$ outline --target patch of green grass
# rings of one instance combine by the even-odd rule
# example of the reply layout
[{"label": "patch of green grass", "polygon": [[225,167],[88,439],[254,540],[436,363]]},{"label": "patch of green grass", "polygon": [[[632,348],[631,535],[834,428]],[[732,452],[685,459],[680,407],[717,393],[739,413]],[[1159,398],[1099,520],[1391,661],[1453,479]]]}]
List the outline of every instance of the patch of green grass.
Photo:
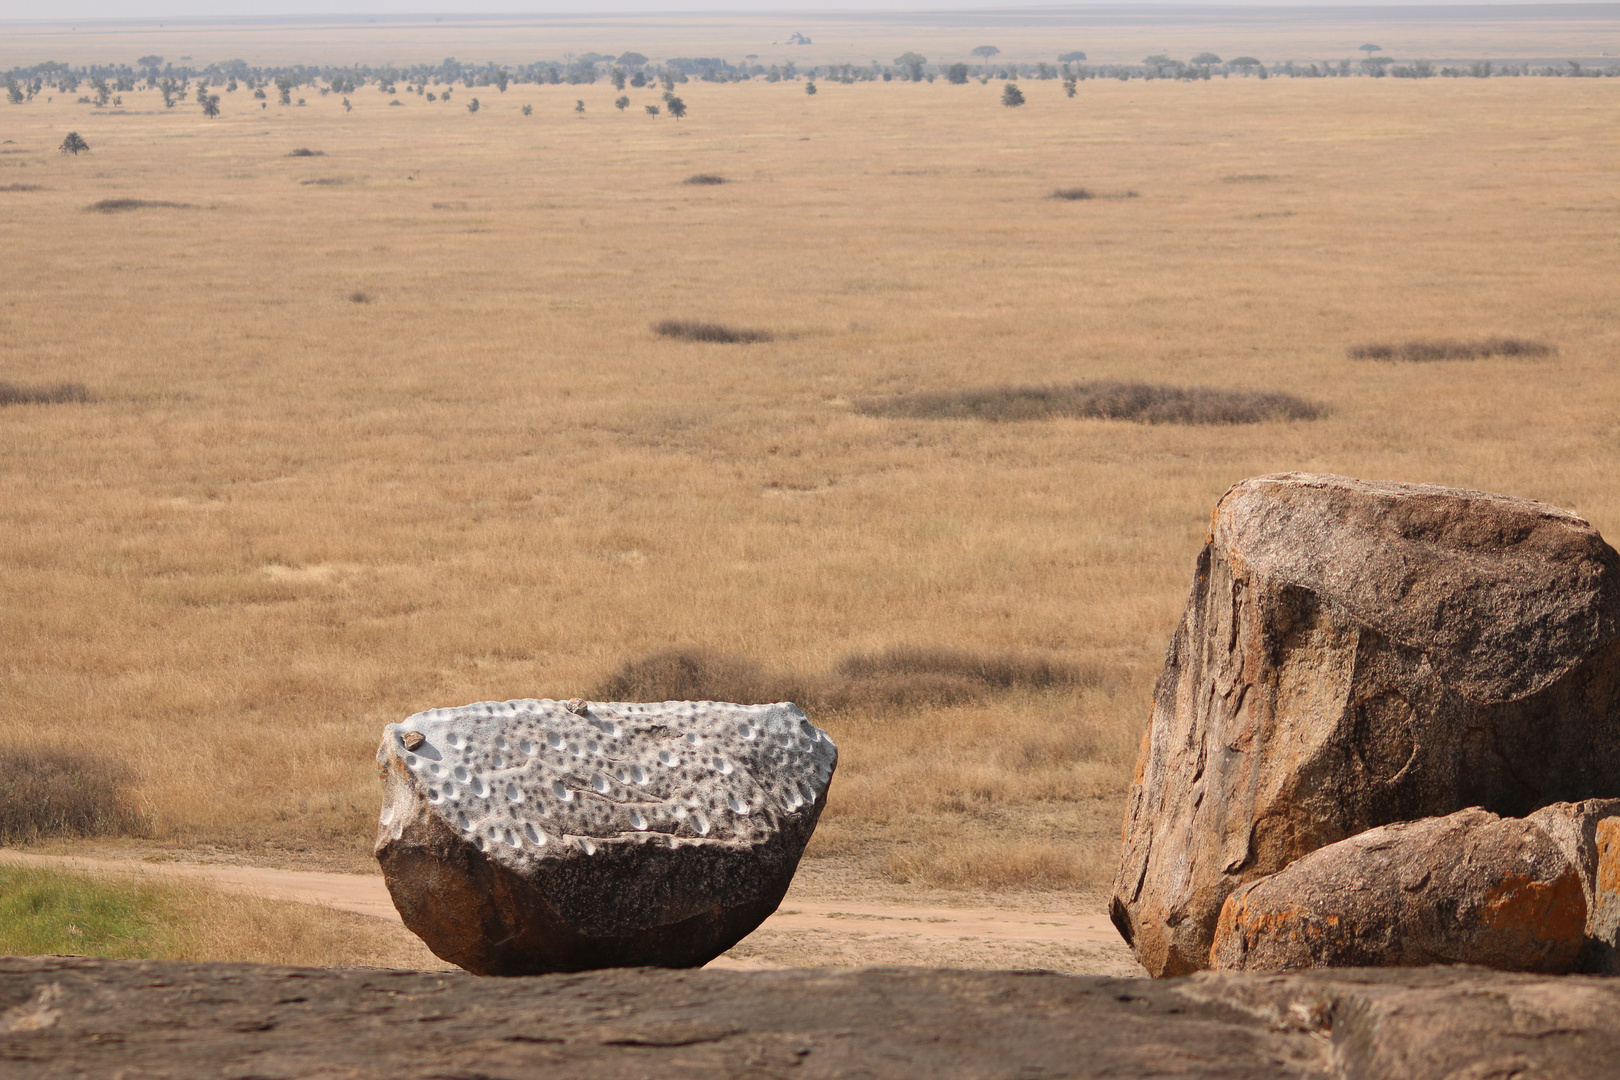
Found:
[{"label": "patch of green grass", "polygon": [[154,958],[170,952],[173,925],[179,916],[174,887],[138,882],[113,882],[84,875],[45,869],[0,866],[0,955],[74,954],[110,958]]}]

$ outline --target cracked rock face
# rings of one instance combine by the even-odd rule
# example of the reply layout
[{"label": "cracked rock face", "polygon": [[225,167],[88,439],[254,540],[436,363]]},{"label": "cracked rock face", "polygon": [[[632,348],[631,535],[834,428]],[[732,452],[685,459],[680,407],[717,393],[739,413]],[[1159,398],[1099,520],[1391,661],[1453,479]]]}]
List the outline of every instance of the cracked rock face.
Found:
[{"label": "cracked rock face", "polygon": [[1588,915],[1580,868],[1533,819],[1502,818],[1476,807],[1442,817],[1378,827],[1314,851],[1275,874],[1244,884],[1227,898],[1220,914],[1210,958],[1215,969],[1284,970],[1317,967],[1406,967],[1439,964],[1473,964],[1500,970],[1563,974],[1576,970],[1587,948]]},{"label": "cracked rock face", "polygon": [[1381,825],[1447,815],[1474,805],[1504,817],[1521,817],[1555,802],[1620,797],[1620,557],[1585,520],[1550,505],[1473,491],[1294,473],[1251,478],[1233,487],[1217,504],[1186,607],[1158,683],[1129,801],[1110,914],[1144,966],[1156,977],[1206,968],[1222,903],[1240,886],[1277,872],[1308,853]]},{"label": "cracked rock face", "polygon": [[430,710],[385,728],[377,760],[386,791],[375,851],[403,922],[440,957],[478,974],[516,975],[622,966],[698,967],[728,949],[776,910],[823,807],[838,753],[831,740],[791,704],[745,706],[716,702],[612,703],[523,700]]}]

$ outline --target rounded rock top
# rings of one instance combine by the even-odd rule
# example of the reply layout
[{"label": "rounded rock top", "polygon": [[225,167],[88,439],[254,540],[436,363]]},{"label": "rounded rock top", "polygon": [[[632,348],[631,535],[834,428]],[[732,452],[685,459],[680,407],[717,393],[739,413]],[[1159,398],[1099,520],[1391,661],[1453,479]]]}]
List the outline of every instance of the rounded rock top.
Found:
[{"label": "rounded rock top", "polygon": [[381,823],[397,837],[414,808],[398,805],[404,799],[443,819],[486,853],[518,868],[539,858],[581,851],[589,854],[608,843],[716,843],[753,846],[776,833],[788,818],[813,812],[824,796],[838,758],[835,743],[794,704],[744,705],[716,702],[621,703],[524,699],[427,710],[385,727],[377,761],[407,781],[393,786]]}]

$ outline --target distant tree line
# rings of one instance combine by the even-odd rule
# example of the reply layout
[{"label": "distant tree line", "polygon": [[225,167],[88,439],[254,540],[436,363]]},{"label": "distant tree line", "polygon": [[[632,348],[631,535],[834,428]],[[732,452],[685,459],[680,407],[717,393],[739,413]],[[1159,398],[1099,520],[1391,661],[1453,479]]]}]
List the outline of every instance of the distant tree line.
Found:
[{"label": "distant tree line", "polygon": [[130,64],[74,66],[51,61],[0,73],[8,103],[22,106],[43,93],[81,94],[77,101],[99,107],[121,104],[124,93],[157,92],[170,109],[192,98],[207,116],[218,115],[220,96],[245,91],[265,109],[272,93],[278,105],[292,105],[301,92],[347,97],[370,87],[388,95],[413,94],[428,101],[449,102],[456,87],[504,93],[513,84],[580,86],[608,80],[617,90],[661,86],[666,93],[691,80],[719,83],[760,80],[770,82],[805,80],[810,83],[974,81],[1062,80],[1071,98],[1077,83],[1090,79],[1203,80],[1236,76],[1257,78],[1600,77],[1620,77],[1620,64],[1590,67],[1575,59],[1557,64],[1477,60],[1464,66],[1439,66],[1425,59],[1398,60],[1371,43],[1358,47],[1364,58],[1303,62],[1265,62],[1251,55],[1225,59],[1208,51],[1184,59],[1155,54],[1136,64],[1087,65],[1084,51],[1064,52],[1051,61],[1027,63],[1002,60],[999,48],[982,44],[969,52],[975,62],[937,60],[909,51],[885,63],[820,65],[801,69],[793,61],[765,66],[753,54],[738,62],[716,57],[674,57],[657,63],[637,51],[613,56],[590,52],[520,65],[468,64],[449,57],[437,64],[324,66],[253,66],[240,59],[198,66],[149,54]]}]

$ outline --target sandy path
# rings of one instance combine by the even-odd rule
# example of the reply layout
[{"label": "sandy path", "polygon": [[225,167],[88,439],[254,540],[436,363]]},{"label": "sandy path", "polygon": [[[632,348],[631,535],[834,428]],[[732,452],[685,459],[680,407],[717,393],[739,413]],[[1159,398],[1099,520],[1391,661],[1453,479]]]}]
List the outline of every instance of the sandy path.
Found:
[{"label": "sandy path", "polygon": [[[1058,950],[1113,959],[1123,944],[1105,916],[1005,910],[991,907],[961,908],[791,897],[746,943],[776,943],[780,946],[737,950],[745,954],[718,958],[712,966],[757,968],[833,963],[852,950],[880,963],[896,955],[926,958],[944,949],[953,954],[985,948],[997,956],[1035,951],[1043,954]],[[318,904],[400,923],[381,876],[279,869],[247,866],[55,856],[0,850],[0,864],[50,867],[105,874],[150,876],[206,881],[216,888],[272,899]]]}]

